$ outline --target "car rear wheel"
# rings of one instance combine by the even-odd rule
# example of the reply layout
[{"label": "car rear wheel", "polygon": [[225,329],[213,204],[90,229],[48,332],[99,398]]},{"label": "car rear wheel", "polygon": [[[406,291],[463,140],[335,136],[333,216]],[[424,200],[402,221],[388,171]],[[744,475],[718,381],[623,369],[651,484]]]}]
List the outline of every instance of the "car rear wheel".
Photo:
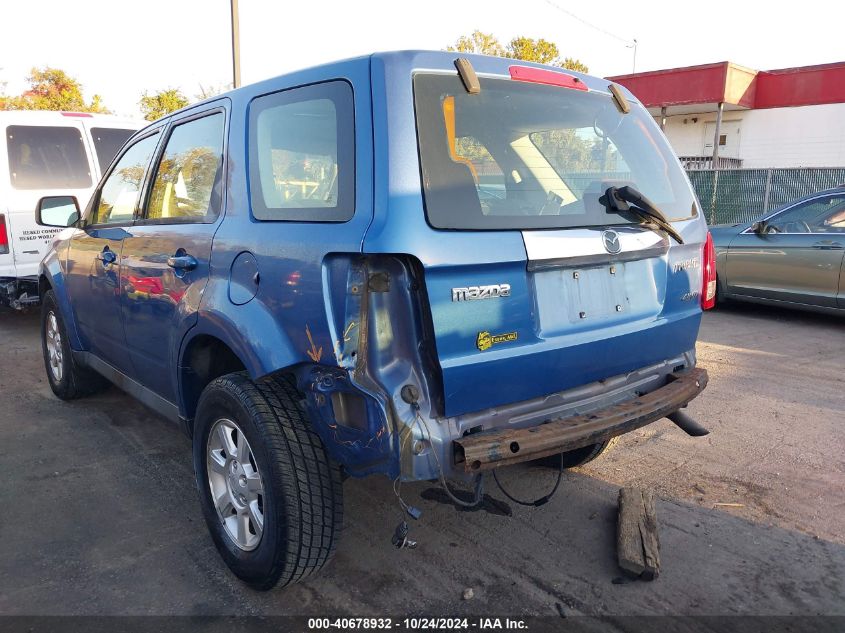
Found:
[{"label": "car rear wheel", "polygon": [[221,556],[235,575],[255,588],[265,590],[298,582],[319,570],[332,558],[342,525],[342,487],[339,467],[331,460],[300,405],[300,395],[292,384],[283,378],[267,378],[254,382],[244,373],[234,373],[215,379],[203,391],[197,409],[193,440],[194,465],[204,515],[214,542]]},{"label": "car rear wheel", "polygon": [[70,400],[86,396],[101,390],[108,386],[108,381],[94,371],[81,366],[74,359],[69,343],[66,329],[53,291],[48,289],[42,300],[41,329],[42,349],[48,381],[53,393],[62,400]]},{"label": "car rear wheel", "polygon": [[[569,451],[563,453],[563,468],[568,469],[584,465],[592,461],[611,448],[617,438],[613,438],[608,441],[590,445]],[[553,455],[536,460],[537,463],[548,467],[558,469],[560,466],[561,455]]]}]

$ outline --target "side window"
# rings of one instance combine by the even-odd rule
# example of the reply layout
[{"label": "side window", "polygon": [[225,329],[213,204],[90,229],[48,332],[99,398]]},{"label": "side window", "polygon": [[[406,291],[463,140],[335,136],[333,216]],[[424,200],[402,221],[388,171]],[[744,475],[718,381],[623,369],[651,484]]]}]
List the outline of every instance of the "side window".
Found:
[{"label": "side window", "polygon": [[845,233],[845,196],[843,197],[835,197],[830,199],[830,205],[819,221],[813,229],[814,232],[823,233]]},{"label": "side window", "polygon": [[85,150],[80,129],[76,127],[44,126],[12,126],[6,128],[10,178],[13,188],[21,190],[44,189],[67,189],[86,188],[92,185],[88,157]]},{"label": "side window", "polygon": [[105,172],[123,144],[134,132],[134,130],[115,128],[109,128],[93,127],[90,131],[94,144],[101,174]]},{"label": "side window", "polygon": [[354,189],[355,185],[353,96],[351,86],[341,80],[288,90],[256,98],[249,107],[249,172],[252,213],[259,220],[288,220],[312,222],[342,222],[350,219],[354,213]]},{"label": "side window", "polygon": [[802,203],[775,216],[768,223],[768,232],[777,233],[838,233],[845,232],[845,196],[829,196]]},{"label": "side window", "polygon": [[125,151],[101,187],[89,224],[107,224],[131,222],[138,203],[140,191],[145,175],[158,140],[158,132],[140,140]]},{"label": "side window", "polygon": [[215,218],[219,212],[222,200],[223,145],[225,117],[221,111],[174,126],[156,169],[155,176],[147,208],[146,219],[153,220],[179,222],[201,222]]}]

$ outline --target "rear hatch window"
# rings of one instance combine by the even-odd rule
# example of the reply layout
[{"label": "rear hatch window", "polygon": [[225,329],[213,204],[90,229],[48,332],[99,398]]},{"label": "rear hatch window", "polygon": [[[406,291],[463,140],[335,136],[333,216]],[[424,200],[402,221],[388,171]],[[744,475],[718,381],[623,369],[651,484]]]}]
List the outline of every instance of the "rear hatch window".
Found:
[{"label": "rear hatch window", "polygon": [[634,224],[636,219],[609,213],[599,200],[609,186],[633,186],[651,200],[674,222],[695,215],[694,196],[676,158],[644,108],[635,105],[627,115],[620,112],[609,94],[503,79],[480,78],[481,93],[467,94],[458,76],[421,73],[414,76],[414,92],[425,207],[429,224],[438,229],[497,230],[523,230]]}]

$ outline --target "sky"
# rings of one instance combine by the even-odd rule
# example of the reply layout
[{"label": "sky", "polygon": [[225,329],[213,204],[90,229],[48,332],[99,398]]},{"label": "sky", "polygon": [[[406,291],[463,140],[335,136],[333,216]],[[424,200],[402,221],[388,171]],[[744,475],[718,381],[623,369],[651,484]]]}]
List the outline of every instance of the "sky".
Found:
[{"label": "sky", "polygon": [[[759,70],[845,61],[842,26],[845,21],[845,2],[834,0],[788,3],[714,0],[698,3],[674,3],[654,0],[573,2],[564,0],[432,0],[416,3],[397,0],[340,0],[298,1],[240,0],[242,83],[249,83],[316,64],[383,50],[408,49],[441,49],[476,29],[493,34],[504,42],[516,36],[541,37],[557,44],[563,56],[577,58],[589,66],[592,75],[610,76],[633,71],[632,39],[637,38],[636,71],[644,71],[729,60]],[[0,88],[9,94],[20,94],[31,67],[48,65],[61,68],[81,82],[87,98],[100,93],[107,107],[121,115],[139,116],[138,101],[142,93],[177,87],[192,99],[202,88],[231,82],[230,0],[149,0],[139,3],[116,0],[0,0]]]}]

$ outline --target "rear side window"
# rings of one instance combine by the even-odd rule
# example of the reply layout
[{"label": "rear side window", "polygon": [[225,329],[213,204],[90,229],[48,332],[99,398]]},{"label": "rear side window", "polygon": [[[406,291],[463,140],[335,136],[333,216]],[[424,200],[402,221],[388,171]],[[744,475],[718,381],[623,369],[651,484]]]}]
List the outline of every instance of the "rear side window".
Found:
[{"label": "rear side window", "polygon": [[81,131],[77,127],[45,126],[8,126],[6,130],[10,177],[13,188],[22,190],[43,189],[75,189],[91,187],[92,181],[88,158],[84,146]]},{"label": "rear side window", "polygon": [[113,159],[123,144],[134,132],[133,130],[114,128],[105,128],[93,127],[91,131],[98,162],[101,174],[105,172]]},{"label": "rear side window", "polygon": [[173,128],[158,165],[149,200],[147,219],[165,222],[200,222],[213,219],[217,216],[221,203],[224,123],[226,119],[221,111],[213,114],[177,125]]},{"label": "rear side window", "polygon": [[353,93],[350,85],[343,81],[334,81],[265,95],[252,101],[249,111],[249,172],[252,213],[257,219],[317,222],[342,222],[350,219],[354,212],[354,126]]}]

